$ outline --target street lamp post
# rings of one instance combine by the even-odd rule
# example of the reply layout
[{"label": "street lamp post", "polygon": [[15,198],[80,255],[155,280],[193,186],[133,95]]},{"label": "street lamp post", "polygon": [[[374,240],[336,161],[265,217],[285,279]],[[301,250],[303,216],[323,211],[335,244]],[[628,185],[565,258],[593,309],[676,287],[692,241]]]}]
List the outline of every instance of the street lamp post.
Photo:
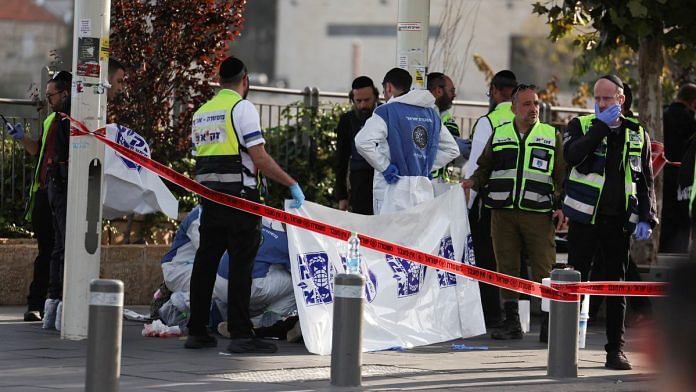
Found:
[{"label": "street lamp post", "polygon": [[[70,158],[68,177],[63,304],[63,312],[61,334],[62,338],[78,340],[87,338],[90,281],[99,277],[100,257],[102,182],[104,151],[104,145],[92,136],[70,136]],[[73,46],[73,78],[71,96],[71,116],[84,123],[89,130],[96,130],[106,124],[106,93],[108,70],[110,18],[110,0],[75,0]]]}]

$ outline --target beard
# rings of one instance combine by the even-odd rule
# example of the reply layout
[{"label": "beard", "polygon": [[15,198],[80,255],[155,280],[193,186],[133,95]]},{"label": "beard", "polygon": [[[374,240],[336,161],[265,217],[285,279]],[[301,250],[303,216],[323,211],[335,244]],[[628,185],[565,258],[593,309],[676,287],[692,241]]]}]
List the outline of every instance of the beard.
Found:
[{"label": "beard", "polygon": [[452,100],[444,96],[437,99],[436,100],[436,105],[440,111],[441,112],[443,112],[449,110],[452,106]]},{"label": "beard", "polygon": [[361,120],[365,120],[371,116],[373,111],[372,109],[354,109],[354,111],[356,115],[357,118]]},{"label": "beard", "polygon": [[489,100],[489,112],[493,111],[497,105],[497,104],[492,96],[490,96],[488,100]]}]

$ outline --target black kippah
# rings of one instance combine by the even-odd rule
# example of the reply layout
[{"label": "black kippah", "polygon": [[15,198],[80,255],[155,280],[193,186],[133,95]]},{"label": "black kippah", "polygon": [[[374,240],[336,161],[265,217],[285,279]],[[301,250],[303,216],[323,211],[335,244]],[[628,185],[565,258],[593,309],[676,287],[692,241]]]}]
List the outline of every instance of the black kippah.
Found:
[{"label": "black kippah", "polygon": [[603,76],[599,79],[605,79],[610,81],[617,86],[622,89],[624,89],[624,85],[621,79],[617,76],[613,74],[608,74]]},{"label": "black kippah", "polygon": [[219,71],[219,75],[221,79],[226,80],[231,79],[243,72],[247,70],[243,62],[239,59],[235,57],[229,57],[224,60],[220,66]]},{"label": "black kippah", "polygon": [[496,88],[501,89],[508,87],[513,87],[513,88],[517,86],[517,82],[515,74],[509,70],[503,70],[496,73],[492,79],[490,83],[496,87]]},{"label": "black kippah", "polygon": [[52,78],[52,80],[64,82],[67,82],[69,85],[72,81],[72,74],[66,71],[58,71]]},{"label": "black kippah", "polygon": [[368,87],[373,87],[374,85],[372,79],[366,76],[359,76],[353,80],[351,88],[354,89],[358,89]]}]

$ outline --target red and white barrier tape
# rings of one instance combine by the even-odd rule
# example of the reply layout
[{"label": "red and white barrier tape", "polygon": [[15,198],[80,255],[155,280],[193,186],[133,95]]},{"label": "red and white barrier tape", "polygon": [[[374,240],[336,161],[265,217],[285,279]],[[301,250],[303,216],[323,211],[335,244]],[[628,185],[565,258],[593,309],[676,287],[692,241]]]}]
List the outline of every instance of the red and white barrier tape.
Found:
[{"label": "red and white barrier tape", "polygon": [[[405,259],[516,292],[553,300],[574,302],[579,300],[579,294],[608,295],[626,295],[659,296],[664,295],[665,287],[663,283],[595,282],[546,286],[539,283],[507,275],[433,255],[363,234],[358,234],[361,246]],[[351,232],[342,228],[293,214],[258,203],[212,190],[160,163],[106,138],[104,128],[91,132],[79,121],[67,116],[72,124],[71,133],[76,136],[92,135],[125,157],[146,168],[163,178],[187,190],[218,203],[260,216],[265,217],[344,241],[350,238]]]}]

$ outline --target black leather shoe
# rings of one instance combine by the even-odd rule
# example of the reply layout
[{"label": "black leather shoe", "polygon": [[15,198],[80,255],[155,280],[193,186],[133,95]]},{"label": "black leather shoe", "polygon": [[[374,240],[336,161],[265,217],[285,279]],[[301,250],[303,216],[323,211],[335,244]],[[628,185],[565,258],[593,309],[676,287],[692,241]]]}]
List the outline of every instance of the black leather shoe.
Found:
[{"label": "black leather shoe", "polygon": [[514,340],[523,338],[523,334],[519,320],[519,319],[515,320],[504,320],[502,328],[494,329],[491,333],[491,338],[498,340]]},{"label": "black leather shoe", "polygon": [[208,335],[189,335],[186,340],[185,344],[185,348],[191,349],[210,348],[217,346],[217,340],[215,337]]},{"label": "black leather shoe", "polygon": [[633,368],[625,355],[621,350],[612,351],[607,353],[605,367],[608,368],[618,370],[630,370]]},{"label": "black leather shoe", "polygon": [[274,343],[266,342],[257,338],[243,338],[239,339],[231,339],[231,340],[226,350],[231,353],[243,354],[246,353],[273,353],[277,352],[277,347]]},{"label": "black leather shoe", "polygon": [[28,311],[24,313],[24,321],[31,322],[42,321],[42,318],[40,313],[37,309],[33,311]]}]

